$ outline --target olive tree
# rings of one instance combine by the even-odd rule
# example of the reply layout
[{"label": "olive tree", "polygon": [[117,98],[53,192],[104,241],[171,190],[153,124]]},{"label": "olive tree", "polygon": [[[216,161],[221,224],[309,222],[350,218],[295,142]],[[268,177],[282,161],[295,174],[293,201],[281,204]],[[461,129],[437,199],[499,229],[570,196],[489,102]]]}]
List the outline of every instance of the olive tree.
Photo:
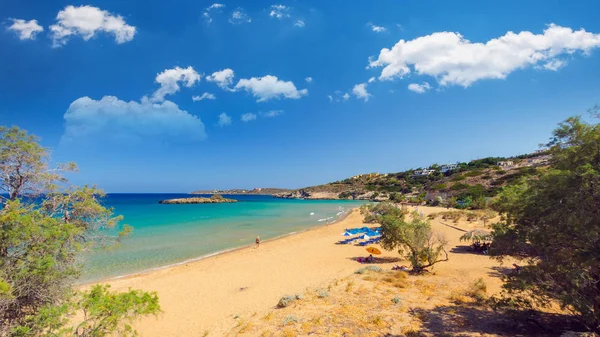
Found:
[{"label": "olive tree", "polygon": [[549,307],[557,303],[565,310],[570,312],[592,331],[600,332],[600,125],[587,123],[576,117],[567,119],[555,130],[549,146],[552,157],[549,169],[541,173],[538,179],[523,180],[504,189],[492,204],[502,215],[504,220],[494,226],[494,244],[489,252],[500,259],[506,256],[514,256],[525,261],[521,271],[508,276],[504,285],[504,295],[496,300],[499,307],[518,308]]},{"label": "olive tree", "polygon": [[448,255],[445,249],[448,242],[442,235],[433,231],[428,220],[424,219],[417,212],[411,213],[407,220],[406,212],[390,203],[381,203],[375,206],[368,206],[360,209],[365,218],[365,222],[378,222],[381,226],[381,235],[382,233],[381,246],[387,250],[397,250],[399,254],[408,260],[411,264],[413,273],[420,273],[426,271],[426,269],[442,261],[448,261]]},{"label": "olive tree", "polygon": [[[110,237],[103,234],[104,229],[115,227],[121,219],[100,203],[99,199],[104,195],[102,191],[92,186],[74,187],[62,176],[63,172],[77,170],[74,163],[50,167],[49,152],[40,145],[36,137],[16,127],[0,127],[0,191],[9,197],[0,195],[0,336],[35,336],[47,334],[51,331],[56,335],[103,336],[112,332],[121,332],[126,335],[134,332],[126,322],[140,315],[159,313],[157,294],[134,291],[123,294],[112,294],[105,288],[99,286],[88,292],[75,292],[71,286],[81,273],[81,253],[91,248],[114,243],[130,232],[131,228],[125,225],[117,236]],[[112,310],[109,316],[102,320],[105,328],[98,328],[92,333],[81,333],[84,329],[70,326],[67,317],[75,311],[88,307],[87,326],[100,326],[92,323],[99,311],[88,310],[101,301],[103,307],[121,305],[120,310]]]}]

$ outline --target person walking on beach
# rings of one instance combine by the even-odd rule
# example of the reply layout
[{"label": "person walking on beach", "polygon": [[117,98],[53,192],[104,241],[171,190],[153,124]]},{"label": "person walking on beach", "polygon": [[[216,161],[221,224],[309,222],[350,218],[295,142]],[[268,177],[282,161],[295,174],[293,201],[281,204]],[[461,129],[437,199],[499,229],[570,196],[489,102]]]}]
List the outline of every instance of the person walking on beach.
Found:
[{"label": "person walking on beach", "polygon": [[256,243],[256,248],[258,248],[260,244],[260,240],[259,236],[257,236],[255,241]]}]

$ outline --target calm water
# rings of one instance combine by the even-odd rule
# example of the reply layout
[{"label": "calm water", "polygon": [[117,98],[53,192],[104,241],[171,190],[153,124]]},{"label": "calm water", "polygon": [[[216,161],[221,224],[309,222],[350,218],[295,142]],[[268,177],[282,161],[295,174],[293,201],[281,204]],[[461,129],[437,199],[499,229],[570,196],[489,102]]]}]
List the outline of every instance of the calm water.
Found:
[{"label": "calm water", "polygon": [[107,206],[114,207],[116,213],[124,216],[123,223],[134,227],[134,233],[117,247],[109,250],[99,250],[92,253],[86,258],[82,281],[95,280],[129,274],[176,263],[253,243],[258,234],[263,240],[306,229],[323,224],[326,218],[335,219],[343,212],[364,202],[354,201],[319,201],[278,199],[267,196],[226,196],[241,202],[229,204],[166,205],[158,204],[158,200],[190,196],[185,194],[109,194],[102,202]]}]

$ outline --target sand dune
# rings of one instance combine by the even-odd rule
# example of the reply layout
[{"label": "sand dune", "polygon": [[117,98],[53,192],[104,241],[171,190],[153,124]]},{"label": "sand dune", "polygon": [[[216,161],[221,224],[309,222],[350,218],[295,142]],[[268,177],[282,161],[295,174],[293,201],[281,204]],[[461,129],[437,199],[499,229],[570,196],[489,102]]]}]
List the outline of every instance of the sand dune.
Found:
[{"label": "sand dune", "polygon": [[[273,309],[282,295],[301,292],[308,287],[319,287],[334,279],[347,276],[361,266],[351,258],[366,255],[365,248],[351,245],[335,245],[344,229],[362,226],[362,218],[358,210],[354,210],[348,217],[338,223],[261,244],[260,248],[246,248],[195,262],[126,278],[108,281],[113,289],[120,290],[135,288],[158,292],[163,312],[158,318],[145,318],[135,325],[142,336],[201,336],[207,333],[211,336],[223,335],[231,329],[237,315],[261,314]],[[457,240],[464,232],[480,224],[446,224],[435,219],[431,225],[449,239],[450,261],[435,266],[434,272],[450,284],[461,284],[480,277],[485,277],[489,292],[499,291],[498,263],[486,256],[461,252],[454,247],[465,245]],[[419,207],[426,214],[446,210],[441,208]],[[398,257],[397,252],[383,252],[382,257]],[[380,265],[386,269],[391,268],[391,263]]]}]

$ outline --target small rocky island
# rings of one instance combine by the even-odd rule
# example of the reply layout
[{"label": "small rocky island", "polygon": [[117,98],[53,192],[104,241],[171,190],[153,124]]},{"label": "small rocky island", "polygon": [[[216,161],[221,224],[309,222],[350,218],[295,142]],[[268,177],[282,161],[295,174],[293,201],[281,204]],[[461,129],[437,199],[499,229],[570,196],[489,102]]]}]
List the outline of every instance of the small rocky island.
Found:
[{"label": "small rocky island", "polygon": [[220,195],[216,194],[208,198],[202,197],[179,198],[163,200],[159,201],[159,204],[201,204],[222,203],[235,203],[239,200],[225,198]]}]

